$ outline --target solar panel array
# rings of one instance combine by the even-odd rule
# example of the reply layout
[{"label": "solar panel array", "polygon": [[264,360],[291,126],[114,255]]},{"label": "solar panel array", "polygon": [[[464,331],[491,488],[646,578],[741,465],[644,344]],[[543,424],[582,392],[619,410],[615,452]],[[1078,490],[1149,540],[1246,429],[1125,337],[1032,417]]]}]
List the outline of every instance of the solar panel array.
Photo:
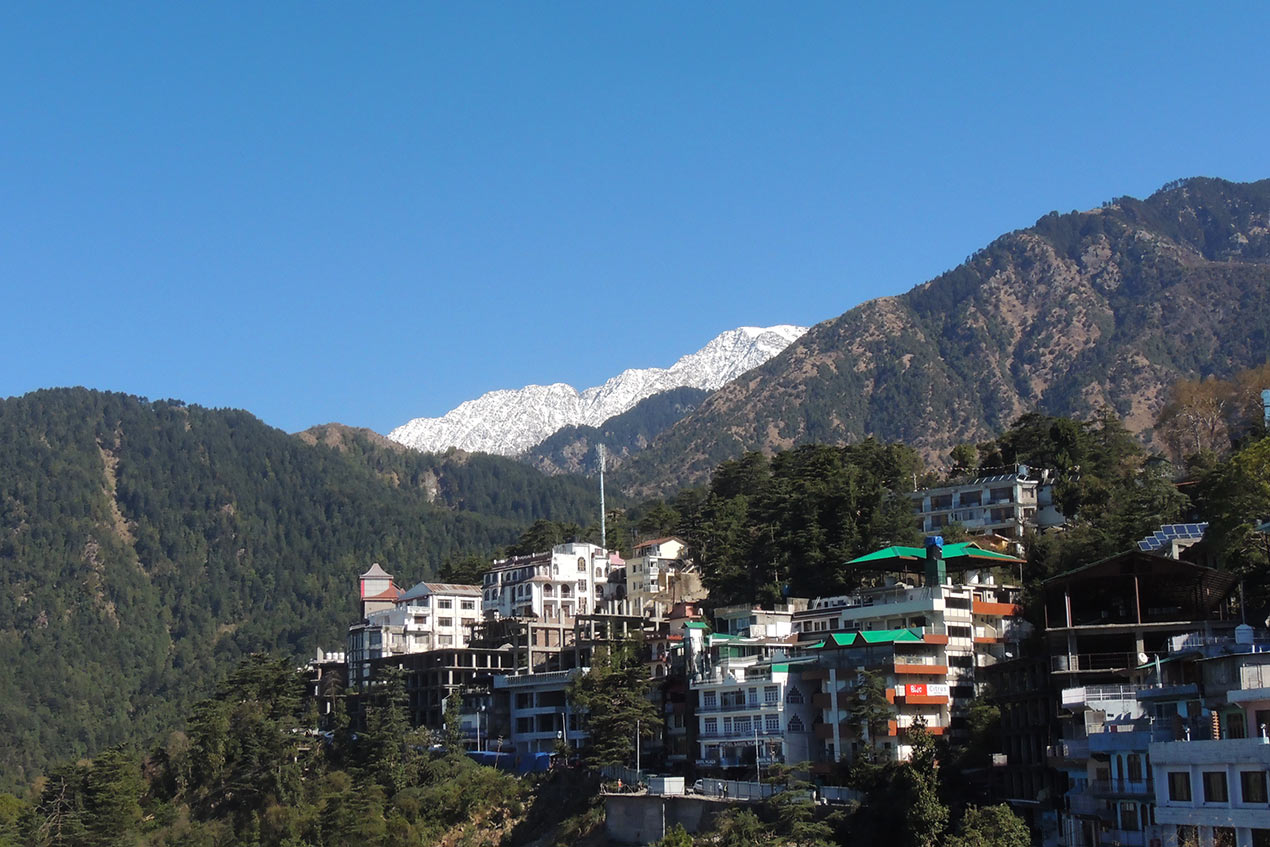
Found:
[{"label": "solar panel array", "polygon": [[1172,524],[1163,526],[1151,535],[1139,541],[1138,546],[1141,551],[1148,552],[1171,546],[1173,540],[1194,540],[1202,538],[1208,526],[1207,522],[1201,523]]}]

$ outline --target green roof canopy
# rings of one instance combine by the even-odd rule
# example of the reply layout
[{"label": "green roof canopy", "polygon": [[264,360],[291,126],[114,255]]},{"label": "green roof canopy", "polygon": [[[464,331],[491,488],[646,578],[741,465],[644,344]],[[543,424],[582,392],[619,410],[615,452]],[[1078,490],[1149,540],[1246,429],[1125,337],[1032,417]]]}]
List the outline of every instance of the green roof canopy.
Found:
[{"label": "green roof canopy", "polygon": [[[973,567],[988,564],[1019,564],[1025,560],[1013,556],[981,548],[972,542],[945,544],[942,548],[942,556],[947,566],[960,567]],[[926,558],[926,548],[903,546],[891,546],[865,555],[849,561],[847,565],[878,564],[904,570],[909,569],[908,562],[924,562]]]},{"label": "green roof canopy", "polygon": [[849,647],[900,642],[917,642],[924,641],[920,629],[895,629],[891,630],[859,631],[852,633],[838,633],[830,634],[827,639],[811,646],[806,649],[825,649],[831,647]]}]

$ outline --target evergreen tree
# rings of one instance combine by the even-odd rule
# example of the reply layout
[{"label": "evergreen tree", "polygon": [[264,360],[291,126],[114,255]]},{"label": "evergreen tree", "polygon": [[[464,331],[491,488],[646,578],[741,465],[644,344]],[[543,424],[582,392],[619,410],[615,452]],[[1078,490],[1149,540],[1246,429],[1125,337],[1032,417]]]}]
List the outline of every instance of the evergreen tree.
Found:
[{"label": "evergreen tree", "polygon": [[1005,804],[988,807],[969,807],[964,814],[955,835],[950,836],[945,843],[946,847],[1030,847],[1032,840],[1027,825]]},{"label": "evergreen tree", "polygon": [[651,683],[640,645],[632,638],[607,648],[596,647],[589,671],[572,679],[566,692],[574,710],[583,713],[588,735],[585,757],[593,766],[618,765],[634,766],[636,732],[643,738],[652,738],[662,721],[658,711],[647,696]]}]

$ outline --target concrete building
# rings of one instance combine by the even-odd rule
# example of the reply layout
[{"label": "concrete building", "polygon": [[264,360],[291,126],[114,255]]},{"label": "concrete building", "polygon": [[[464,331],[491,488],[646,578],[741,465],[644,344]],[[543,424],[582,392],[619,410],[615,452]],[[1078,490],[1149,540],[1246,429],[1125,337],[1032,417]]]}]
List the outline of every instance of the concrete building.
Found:
[{"label": "concrete building", "polygon": [[1236,580],[1232,574],[1136,550],[1056,576],[1044,582],[1044,610],[1053,689],[1059,692],[1059,737],[1055,742],[1050,764],[1067,775],[1068,786],[1059,814],[1059,843],[1065,847],[1094,847],[1151,843],[1164,835],[1154,816],[1155,791],[1147,758],[1153,742],[1170,741],[1201,731],[1202,709],[1197,701],[1193,663],[1182,660],[1190,647],[1233,641],[1235,621],[1228,618],[1226,600]]},{"label": "concrete building", "polygon": [[561,671],[499,675],[493,679],[493,686],[496,714],[506,714],[509,731],[510,751],[520,756],[542,753],[553,753],[560,748],[576,750],[584,744],[587,738],[583,722],[569,704],[566,691],[573,678],[590,671],[585,666]]},{"label": "concrete building", "polygon": [[[471,627],[478,621],[481,592],[480,586],[427,582],[421,582],[404,593],[391,584],[392,578],[376,565],[362,577],[363,607],[366,611],[362,620],[350,626],[346,635],[350,685],[359,687],[365,685],[370,676],[372,662],[381,658],[440,649],[466,646]],[[385,578],[390,588],[381,590],[368,601],[366,591],[380,589]],[[368,589],[368,574],[372,582]]]},{"label": "concrete building", "polygon": [[1178,740],[1153,740],[1148,751],[1155,800],[1154,817],[1162,844],[1171,847],[1263,847],[1270,844],[1270,727],[1270,643],[1254,634],[1252,627],[1240,626],[1233,641],[1189,645],[1175,660],[1193,664],[1193,682],[1172,693],[1189,698],[1199,726]]},{"label": "concrete building", "polygon": [[973,535],[995,534],[1020,540],[1026,527],[1045,528],[1062,525],[1064,518],[1054,506],[1051,484],[1046,471],[1036,478],[1027,466],[1019,466],[1016,473],[981,477],[935,488],[921,489],[909,494],[917,519],[918,529],[925,533],[937,533],[951,525],[958,525]]},{"label": "concrete building", "polygon": [[[815,684],[811,692],[818,710],[816,732],[823,745],[815,769],[825,773],[841,761],[851,761],[868,747],[886,758],[903,759],[910,755],[905,732],[920,720],[932,734],[964,737],[966,710],[983,687],[980,675],[984,667],[1020,655],[1019,643],[1029,632],[1018,604],[1020,588],[997,582],[1019,564],[1019,559],[970,544],[945,545],[935,537],[926,548],[890,547],[853,560],[848,565],[880,574],[884,584],[845,595],[815,599],[793,616],[793,628],[803,647],[816,657],[817,668],[804,671],[803,678]],[[866,671],[880,677],[891,712],[883,735],[880,727],[872,733],[852,721],[852,708],[859,698]]]},{"label": "concrete building", "polygon": [[620,560],[613,562],[608,551],[593,544],[570,543],[557,546],[548,552],[495,561],[484,577],[482,587],[482,607],[485,618],[531,617],[547,623],[555,622],[571,627],[575,616],[595,612],[603,599],[610,572],[620,566]]}]

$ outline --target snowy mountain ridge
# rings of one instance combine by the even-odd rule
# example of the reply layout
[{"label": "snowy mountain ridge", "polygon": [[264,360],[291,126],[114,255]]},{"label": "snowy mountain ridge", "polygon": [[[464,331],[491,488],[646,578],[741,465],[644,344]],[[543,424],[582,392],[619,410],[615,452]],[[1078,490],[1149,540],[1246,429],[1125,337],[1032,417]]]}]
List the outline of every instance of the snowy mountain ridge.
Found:
[{"label": "snowy mountain ridge", "polygon": [[440,452],[452,447],[507,456],[518,456],[565,426],[576,425],[597,426],[655,394],[684,385],[712,391],[777,355],[806,331],[805,327],[780,325],[769,327],[742,327],[721,333],[700,350],[681,358],[668,368],[629,369],[599,385],[580,391],[565,383],[526,386],[517,390],[496,390],[464,403],[439,418],[416,418],[392,430],[387,438],[423,452]]}]

